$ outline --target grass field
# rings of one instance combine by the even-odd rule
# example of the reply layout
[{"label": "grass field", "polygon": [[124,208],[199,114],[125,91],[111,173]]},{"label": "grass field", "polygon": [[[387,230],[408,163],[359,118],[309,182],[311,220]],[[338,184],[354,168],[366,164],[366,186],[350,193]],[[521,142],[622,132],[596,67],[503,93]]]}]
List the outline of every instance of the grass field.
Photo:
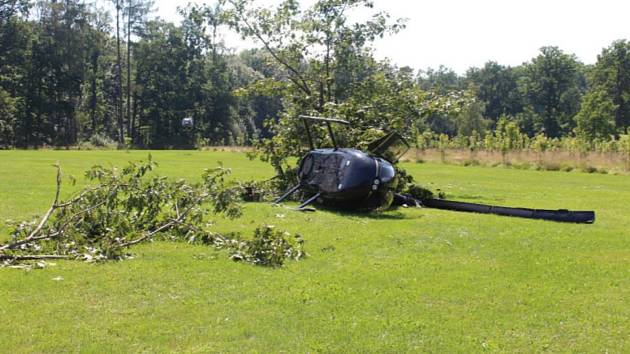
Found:
[{"label": "grass field", "polygon": [[[258,224],[267,223],[303,235],[310,258],[276,270],[231,262],[223,252],[200,246],[159,242],[134,248],[135,259],[96,265],[61,261],[52,267],[29,272],[0,268],[0,352],[163,352],[174,351],[197,352],[477,352],[481,351],[630,352],[630,178],[625,176],[468,167],[434,164],[408,164],[404,165],[417,180],[433,189],[441,188],[452,199],[527,207],[593,209],[598,213],[594,225],[577,225],[424,209],[402,209],[381,214],[360,215],[329,212],[300,213],[264,204],[246,204],[244,217],[235,221],[216,219],[218,230],[250,233]],[[66,175],[78,176],[94,163],[122,165],[127,161],[145,158],[148,152],[82,151],[0,151],[0,222],[44,212],[50,202],[54,188],[54,161],[60,161]],[[219,160],[232,169],[234,178],[269,178],[273,171],[261,162],[252,162],[239,152],[152,152],[159,164],[158,173],[195,180],[204,168],[215,166]],[[0,237],[6,237],[6,227],[0,226]]]}]

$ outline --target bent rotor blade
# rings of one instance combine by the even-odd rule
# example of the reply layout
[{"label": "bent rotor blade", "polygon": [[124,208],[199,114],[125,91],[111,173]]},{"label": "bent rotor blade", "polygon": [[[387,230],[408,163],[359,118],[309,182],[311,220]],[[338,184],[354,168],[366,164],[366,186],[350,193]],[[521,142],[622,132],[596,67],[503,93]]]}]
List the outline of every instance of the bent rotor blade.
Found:
[{"label": "bent rotor blade", "polygon": [[554,210],[519,208],[506,207],[454,201],[435,199],[426,199],[421,202],[423,206],[430,208],[467,212],[472,212],[525,218],[547,220],[560,222],[583,223],[593,224],[595,220],[595,211],[571,211],[564,209]]}]

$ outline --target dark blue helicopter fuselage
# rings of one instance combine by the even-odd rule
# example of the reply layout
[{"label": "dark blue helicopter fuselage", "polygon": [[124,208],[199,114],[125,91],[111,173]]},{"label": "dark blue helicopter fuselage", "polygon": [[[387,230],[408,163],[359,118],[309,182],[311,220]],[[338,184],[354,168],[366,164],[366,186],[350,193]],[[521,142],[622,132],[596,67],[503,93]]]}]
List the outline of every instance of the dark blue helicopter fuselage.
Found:
[{"label": "dark blue helicopter fuselage", "polygon": [[298,173],[301,188],[312,193],[320,193],[321,202],[334,202],[336,206],[376,208],[392,202],[391,189],[397,178],[395,169],[387,160],[369,155],[359,150],[347,148],[337,149],[319,149],[313,150],[306,154],[301,161]]}]

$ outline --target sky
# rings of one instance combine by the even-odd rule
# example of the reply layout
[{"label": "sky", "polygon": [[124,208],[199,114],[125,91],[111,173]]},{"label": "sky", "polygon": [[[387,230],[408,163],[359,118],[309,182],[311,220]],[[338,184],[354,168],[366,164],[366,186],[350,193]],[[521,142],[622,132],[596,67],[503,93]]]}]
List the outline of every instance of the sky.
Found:
[{"label": "sky", "polygon": [[[469,67],[480,67],[487,61],[492,60],[504,65],[516,66],[530,60],[538,54],[540,47],[551,45],[560,47],[565,52],[575,54],[583,63],[594,64],[599,53],[616,39],[630,39],[630,0],[449,0],[374,0],[375,9],[388,11],[395,18],[407,18],[407,27],[401,32],[374,43],[375,55],[379,59],[389,58],[394,64],[419,69],[434,68],[443,65],[463,74]],[[177,6],[183,6],[190,1],[156,0],[157,15],[166,20],[177,22],[179,18],[176,12]],[[236,35],[225,33],[225,41],[228,46],[242,50],[255,44],[241,41]],[[258,4],[271,6],[279,0],[257,0]],[[213,0],[193,0],[189,2],[213,4]],[[303,0],[303,6],[312,4],[315,0]]]}]

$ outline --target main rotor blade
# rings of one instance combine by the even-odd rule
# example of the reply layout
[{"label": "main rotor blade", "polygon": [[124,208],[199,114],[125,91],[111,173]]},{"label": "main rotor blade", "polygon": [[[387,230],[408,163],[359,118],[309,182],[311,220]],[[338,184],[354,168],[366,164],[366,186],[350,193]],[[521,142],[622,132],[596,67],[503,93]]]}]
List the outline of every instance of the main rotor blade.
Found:
[{"label": "main rotor blade", "polygon": [[594,211],[572,211],[564,209],[556,210],[535,209],[507,207],[470,203],[436,199],[427,199],[420,202],[424,206],[430,208],[467,212],[472,212],[525,218],[547,220],[560,222],[583,223],[592,224],[595,220],[595,215]]},{"label": "main rotor blade", "polygon": [[320,117],[310,116],[304,115],[300,115],[299,118],[317,121],[321,121],[325,122],[342,124],[346,125],[350,125],[351,124],[347,121],[343,120],[334,118]]}]

